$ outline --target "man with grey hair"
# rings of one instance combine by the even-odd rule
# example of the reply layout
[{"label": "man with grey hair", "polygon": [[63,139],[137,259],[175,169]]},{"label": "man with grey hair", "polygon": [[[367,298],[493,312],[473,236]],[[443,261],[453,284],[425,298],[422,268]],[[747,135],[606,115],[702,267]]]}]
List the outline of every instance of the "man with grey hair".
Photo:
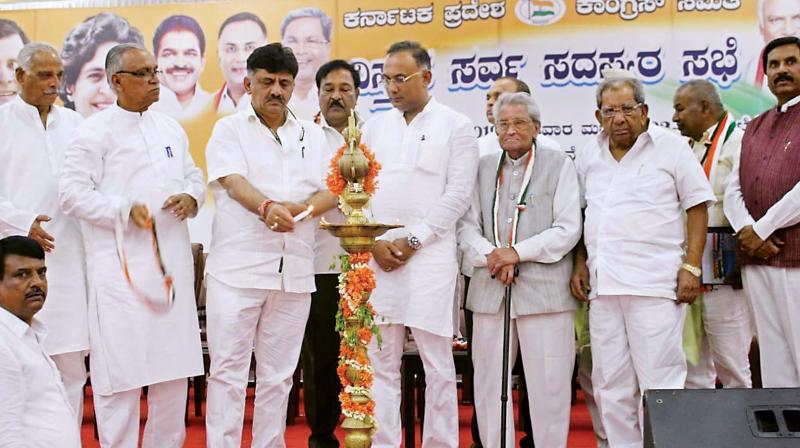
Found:
[{"label": "man with grey hair", "polygon": [[0,237],[18,235],[31,237],[44,248],[50,273],[51,293],[39,317],[48,328],[48,337],[44,342],[44,348],[58,366],[79,428],[83,413],[83,387],[86,381],[85,354],[89,347],[87,312],[87,291],[84,254],[80,226],[76,220],[63,214],[58,205],[58,179],[67,143],[82,120],[81,116],[73,111],[55,105],[64,69],[57,50],[47,43],[34,42],[24,46],[17,57],[16,82],[19,86],[19,95],[4,107],[0,108],[0,134],[13,137],[0,140],[0,195]]},{"label": "man with grey hair", "polygon": [[187,396],[187,378],[204,373],[193,287],[194,277],[186,218],[195,215],[204,198],[205,185],[201,170],[196,167],[188,151],[188,138],[176,120],[149,109],[159,98],[159,79],[154,56],[137,44],[121,44],[112,48],[107,55],[105,68],[109,83],[117,96],[116,104],[93,115],[79,126],[66,151],[59,186],[59,203],[67,215],[80,219],[84,230],[89,283],[92,288],[89,298],[90,361],[94,403],[101,446],[136,446],[139,442],[140,399],[142,387],[148,386],[148,417],[142,442],[143,447],[181,448],[185,437],[184,414]]},{"label": "man with grey hair", "polygon": [[319,109],[318,104],[318,90],[315,79],[317,71],[329,59],[331,38],[333,26],[332,19],[321,9],[314,7],[291,10],[283,20],[280,27],[282,43],[293,51],[298,63],[298,72],[295,82],[295,89],[288,107],[299,117],[311,121]]},{"label": "man with grey hair", "polygon": [[708,217],[706,207],[714,202],[714,195],[700,165],[683,139],[651,123],[640,80],[628,77],[607,78],[598,86],[596,118],[604,130],[576,154],[576,165],[581,185],[581,200],[585,210],[583,244],[578,244],[571,284],[572,293],[577,299],[591,301],[589,312],[594,394],[610,447],[642,447],[641,395],[645,390],[659,388],[682,389],[686,378],[686,364],[682,348],[682,334],[685,303],[691,303],[700,291],[701,258],[705,242]]},{"label": "man with grey hair", "polygon": [[[566,447],[570,413],[571,377],[575,359],[574,312],[579,303],[570,295],[569,284],[573,261],[570,252],[581,236],[581,218],[578,180],[572,160],[562,151],[539,146],[536,139],[541,123],[538,107],[528,93],[503,93],[492,108],[502,153],[485,154],[480,160],[477,180],[470,209],[462,219],[463,229],[459,232],[460,244],[474,269],[466,305],[473,314],[472,354],[475,371],[475,404],[482,446],[495,446],[503,436],[511,447],[514,443],[514,418],[509,418],[504,436],[499,428],[500,412],[502,346],[504,325],[503,288],[515,283],[512,302],[509,359],[514,360],[519,344],[525,371],[535,446]],[[509,401],[507,415],[514,415]],[[515,280],[515,267],[520,272]]]},{"label": "man with grey hair", "polygon": [[704,293],[689,309],[686,325],[698,331],[699,350],[687,351],[687,373],[686,388],[714,388],[718,377],[725,388],[749,388],[752,384],[748,354],[753,333],[751,318],[746,296],[742,288],[741,274],[735,267],[736,240],[731,227],[723,212],[723,200],[727,178],[739,159],[743,134],[732,115],[725,110],[716,88],[707,80],[698,79],[687,82],[676,90],[673,102],[674,112],[673,119],[682,134],[689,138],[689,143],[712,185],[716,200],[709,212],[709,234],[703,256]]}]

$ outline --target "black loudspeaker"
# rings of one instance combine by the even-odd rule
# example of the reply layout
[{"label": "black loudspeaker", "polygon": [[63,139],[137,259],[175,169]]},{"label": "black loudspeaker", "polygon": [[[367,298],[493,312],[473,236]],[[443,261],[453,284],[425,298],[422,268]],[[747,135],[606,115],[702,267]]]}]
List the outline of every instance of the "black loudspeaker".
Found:
[{"label": "black loudspeaker", "polygon": [[800,447],[800,388],[782,388],[774,389],[648,390],[644,397],[644,448],[755,448]]}]

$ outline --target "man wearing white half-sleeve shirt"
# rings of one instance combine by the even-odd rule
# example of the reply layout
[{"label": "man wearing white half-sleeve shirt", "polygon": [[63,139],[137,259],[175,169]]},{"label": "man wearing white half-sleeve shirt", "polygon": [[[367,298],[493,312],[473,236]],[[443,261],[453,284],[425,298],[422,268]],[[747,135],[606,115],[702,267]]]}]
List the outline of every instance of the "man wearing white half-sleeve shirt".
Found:
[{"label": "man wearing white half-sleeve shirt", "polygon": [[[211,362],[209,380],[206,424],[208,447],[237,447],[241,445],[246,389],[251,356],[255,347],[256,369],[256,394],[253,418],[253,447],[285,447],[284,434],[288,399],[294,371],[299,357],[314,285],[314,238],[317,221],[314,217],[335,207],[338,199],[327,190],[324,183],[329,152],[322,130],[312,122],[295,119],[286,106],[291,96],[298,67],[292,51],[277,42],[255,49],[248,59],[245,87],[251,98],[251,106],[217,122],[206,149],[210,184],[216,201],[212,242],[207,263],[207,320],[208,344]],[[314,212],[305,219],[294,219],[311,206]]]},{"label": "man wearing white half-sleeve shirt", "polygon": [[83,121],[66,149],[59,187],[60,205],[67,215],[80,219],[86,248],[88,281],[91,378],[100,443],[102,447],[137,446],[139,441],[141,387],[148,386],[148,417],[141,443],[143,447],[180,448],[185,438],[184,416],[187,396],[187,378],[203,374],[203,363],[195,298],[192,256],[186,219],[195,215],[204,198],[205,187],[202,172],[194,163],[189,153],[188,137],[176,120],[148,108],[159,98],[158,71],[154,56],[136,44],[120,44],[110,49],[105,66],[108,82],[117,94],[117,103]]},{"label": "man wearing white half-sleeve shirt", "polygon": [[45,249],[50,275],[51,293],[46,305],[38,317],[48,329],[48,337],[43,344],[60,370],[79,428],[83,414],[83,390],[86,380],[85,354],[89,347],[86,274],[83,242],[78,221],[62,213],[58,203],[58,180],[66,146],[82,119],[80,115],[70,110],[54,105],[60,87],[63,65],[57,51],[50,44],[32,43],[26,45],[20,53],[19,66],[16,70],[20,94],[0,110],[0,134],[10,137],[0,139],[0,223],[0,236],[19,235],[32,237]]},{"label": "man wearing white half-sleeve shirt", "polygon": [[79,448],[81,444],[79,429],[75,422],[75,417],[56,366],[47,354],[41,340],[45,339],[45,327],[33,316],[43,307],[46,300],[48,285],[44,250],[35,240],[22,236],[11,236],[0,240],[0,444],[5,447],[48,448],[52,447]]},{"label": "man wearing white half-sleeve shirt", "polygon": [[406,327],[410,328],[419,349],[426,377],[425,420],[423,446],[458,447],[458,422],[455,371],[452,352],[454,294],[458,267],[456,253],[455,224],[469,206],[476,177],[478,150],[472,124],[465,116],[436,101],[428,92],[432,77],[429,53],[416,42],[403,41],[391,45],[385,60],[382,79],[394,108],[371,118],[365,125],[363,142],[373,151],[382,167],[379,177],[379,186],[370,203],[376,221],[391,224],[400,223],[406,227],[389,231],[377,242],[373,250],[376,287],[371,296],[383,342],[379,349],[376,338],[369,344],[369,355],[375,370],[373,392],[378,430],[373,439],[375,447],[395,447],[401,444],[400,407],[400,367]]},{"label": "man wearing white half-sleeve shirt", "polygon": [[582,189],[582,200],[585,205],[584,246],[579,243],[571,285],[573,294],[582,300],[591,299],[589,310],[594,394],[610,447],[642,447],[641,393],[649,389],[682,389],[686,378],[686,364],[682,347],[682,334],[685,305],[695,299],[700,289],[700,266],[707,228],[707,206],[714,203],[714,195],[701,167],[683,138],[650,123],[642,85],[636,78],[605,78],[598,88],[596,117],[604,131],[576,154],[576,165]]}]

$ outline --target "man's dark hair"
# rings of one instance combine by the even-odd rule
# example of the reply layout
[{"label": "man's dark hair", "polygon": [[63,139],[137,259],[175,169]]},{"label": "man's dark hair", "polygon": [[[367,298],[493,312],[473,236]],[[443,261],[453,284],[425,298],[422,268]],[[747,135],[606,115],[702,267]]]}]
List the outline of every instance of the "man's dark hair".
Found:
[{"label": "man's dark hair", "polygon": [[255,49],[248,58],[246,65],[248,74],[251,74],[257,70],[262,69],[272,73],[289,72],[293,78],[296,77],[298,70],[298,63],[291,49],[279,43],[274,42]]},{"label": "man's dark hair", "polygon": [[337,70],[347,70],[351,74],[355,88],[359,89],[360,83],[360,74],[349,62],[339,59],[335,59],[323,64],[318,70],[316,74],[316,85],[319,90],[323,78],[324,78],[331,72]]},{"label": "man's dark hair", "polygon": [[197,37],[201,56],[205,55],[206,42],[204,33],[200,25],[194,18],[184,15],[172,15],[163,20],[156,29],[153,36],[153,51],[157,57],[161,47],[161,41],[166,33],[179,31],[187,31],[192,33]]},{"label": "man's dark hair", "polygon": [[10,236],[0,240],[0,280],[3,279],[5,272],[5,261],[7,256],[14,255],[43,260],[45,257],[45,253],[41,246],[33,239],[23,236]]},{"label": "man's dark hair", "polygon": [[29,44],[29,39],[23,30],[19,26],[17,23],[11,20],[0,18],[0,38],[4,38],[15,35],[19,35],[21,40],[24,44]]},{"label": "man's dark hair", "polygon": [[390,46],[387,52],[387,55],[392,55],[401,52],[406,51],[410,53],[416,62],[419,68],[430,70],[431,68],[431,59],[428,51],[417,42],[413,41],[402,41],[394,43]]},{"label": "man's dark hair", "polygon": [[229,17],[222,23],[219,29],[218,34],[218,38],[220,37],[224,29],[229,25],[233,23],[247,21],[251,21],[257,24],[261,30],[265,38],[267,37],[267,31],[266,27],[264,23],[259,17],[252,13],[248,12],[240,12]]},{"label": "man's dark hair", "polygon": [[762,55],[762,67],[765,73],[766,72],[768,63],[768,57],[770,52],[776,48],[786,45],[795,45],[800,49],[800,38],[793,36],[788,36],[784,37],[777,38],[773,40],[767,44]]},{"label": "man's dark hair", "polygon": [[504,76],[497,79],[497,81],[504,80],[508,80],[514,82],[515,86],[516,92],[522,92],[526,93],[531,94],[531,91],[528,85],[523,81],[513,76]]}]

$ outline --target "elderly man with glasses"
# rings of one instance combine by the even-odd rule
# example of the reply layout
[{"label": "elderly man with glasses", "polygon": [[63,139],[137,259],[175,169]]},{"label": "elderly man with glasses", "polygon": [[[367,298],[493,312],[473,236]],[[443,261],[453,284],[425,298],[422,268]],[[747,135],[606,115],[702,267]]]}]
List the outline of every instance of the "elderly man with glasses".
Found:
[{"label": "elderly man with glasses", "polygon": [[458,447],[458,421],[455,371],[452,352],[454,294],[458,271],[455,232],[456,223],[468,208],[476,177],[478,150],[472,124],[468,118],[432,98],[428,90],[432,78],[430,56],[417,42],[404,41],[393,44],[388,50],[383,69],[383,82],[394,109],[371,117],[364,127],[364,143],[373,150],[382,168],[380,186],[371,202],[374,217],[382,223],[402,223],[405,227],[387,232],[375,245],[373,252],[377,286],[371,295],[382,337],[381,347],[374,338],[368,350],[375,369],[374,393],[378,428],[373,440],[375,447],[400,447],[400,366],[407,327],[411,329],[422,359],[427,385],[423,446]]},{"label": "elderly man with glasses", "polygon": [[584,237],[576,252],[571,288],[576,298],[591,301],[589,314],[592,349],[594,394],[611,447],[642,447],[641,394],[648,389],[683,389],[686,376],[686,363],[681,345],[685,304],[694,301],[701,287],[700,263],[706,238],[708,207],[716,200],[704,172],[684,139],[650,122],[641,81],[631,77],[607,77],[598,88],[596,117],[603,127],[602,133],[576,154],[576,165],[582,189],[582,205],[585,209]]}]

